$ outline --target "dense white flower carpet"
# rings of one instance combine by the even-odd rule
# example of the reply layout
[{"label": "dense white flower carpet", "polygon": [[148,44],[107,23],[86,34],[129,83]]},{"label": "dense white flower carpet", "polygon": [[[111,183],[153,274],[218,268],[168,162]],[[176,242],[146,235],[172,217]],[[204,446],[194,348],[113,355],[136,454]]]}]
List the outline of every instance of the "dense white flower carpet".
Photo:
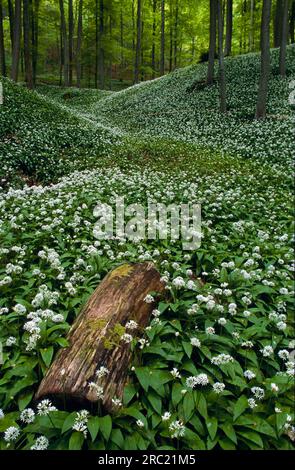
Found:
[{"label": "dense white flower carpet", "polygon": [[[164,78],[117,93],[72,90],[68,92],[43,86],[39,94],[28,92],[8,81],[4,83],[6,102],[0,109],[1,152],[0,227],[0,332],[3,349],[0,383],[0,413],[1,449],[229,449],[292,449],[294,439],[294,330],[292,322],[294,260],[292,214],[292,157],[294,153],[293,118],[288,99],[288,85],[295,68],[295,49],[288,48],[288,79],[282,80],[277,74],[277,51],[273,51],[273,73],[270,86],[269,115],[265,122],[253,121],[260,58],[256,54],[227,60],[229,114],[221,117],[218,112],[218,87],[203,88],[193,82],[204,79],[205,67],[201,65],[178,71]],[[34,393],[58,349],[67,346],[66,335],[81,307],[107,272],[123,262],[153,260],[167,286],[167,299],[160,302],[142,338],[132,337],[133,323],[125,325],[122,340],[132,341],[134,352],[123,400],[113,397],[116,412],[111,415],[95,410],[67,411],[46,400],[36,404],[33,400]],[[181,242],[143,240],[133,244],[124,238],[99,241],[93,235],[94,209],[98,201],[114,204],[117,195],[125,197],[126,204],[141,203],[145,208],[150,201],[169,203],[202,203],[202,246],[194,252],[183,251]]]}]

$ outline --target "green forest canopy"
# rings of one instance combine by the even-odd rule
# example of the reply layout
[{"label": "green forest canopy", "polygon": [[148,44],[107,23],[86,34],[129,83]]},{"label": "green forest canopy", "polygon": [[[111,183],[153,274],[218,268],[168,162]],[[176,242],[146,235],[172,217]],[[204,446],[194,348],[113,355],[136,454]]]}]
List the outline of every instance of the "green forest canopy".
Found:
[{"label": "green forest canopy", "polygon": [[[161,68],[161,44],[164,29],[164,73],[206,59],[209,46],[209,25],[210,19],[209,0],[131,0],[65,0],[64,5],[66,28],[69,39],[69,47],[73,49],[69,65],[72,70],[70,84],[76,84],[79,7],[81,2],[82,36],[80,57],[82,86],[91,87],[109,88],[132,82],[134,78],[134,73],[137,37],[137,4],[141,3],[141,38],[139,64],[139,81],[159,77]],[[61,32],[61,23],[60,2],[56,0],[28,0],[31,26],[30,39],[38,57],[36,72],[39,80],[62,85],[63,75],[62,69],[63,61],[63,38]],[[233,11],[232,54],[238,54],[260,50],[260,32],[262,0],[233,0]],[[4,39],[7,70],[11,68],[11,50],[12,46],[11,23],[9,16],[9,5],[14,9],[16,2],[11,0],[2,0]],[[281,15],[281,0],[272,1],[271,45],[279,46],[279,35],[276,18]],[[290,42],[294,42],[294,2],[290,1]],[[23,38],[22,43],[19,78],[24,78]],[[229,2],[224,1],[224,28],[226,29],[226,8]],[[71,28],[71,6],[73,10],[73,20]]]}]

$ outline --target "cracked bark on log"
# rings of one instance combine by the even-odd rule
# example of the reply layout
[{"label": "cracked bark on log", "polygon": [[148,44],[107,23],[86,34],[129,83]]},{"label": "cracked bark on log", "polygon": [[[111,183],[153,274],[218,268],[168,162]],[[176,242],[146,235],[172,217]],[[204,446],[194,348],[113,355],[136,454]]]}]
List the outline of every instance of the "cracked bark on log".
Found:
[{"label": "cracked bark on log", "polygon": [[[94,292],[71,327],[68,336],[69,346],[59,351],[41,383],[35,397],[36,400],[47,397],[56,402],[71,404],[85,405],[98,402],[97,394],[94,388],[89,387],[89,382],[94,382],[104,388],[104,395],[102,405],[109,411],[113,408],[112,397],[122,398],[124,387],[127,377],[128,367],[131,356],[130,345],[119,340],[120,331],[127,321],[132,320],[138,322],[138,332],[147,326],[155,304],[145,302],[144,298],[151,292],[164,293],[164,287],[159,274],[152,263],[124,264],[108,274]],[[98,379],[95,374],[101,366],[105,367],[110,371],[104,378]]]}]

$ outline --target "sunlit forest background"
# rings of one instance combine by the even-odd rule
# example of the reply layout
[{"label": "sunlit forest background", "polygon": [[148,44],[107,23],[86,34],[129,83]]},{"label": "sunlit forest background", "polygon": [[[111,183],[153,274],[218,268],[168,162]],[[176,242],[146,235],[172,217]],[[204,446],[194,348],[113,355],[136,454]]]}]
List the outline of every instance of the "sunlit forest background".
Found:
[{"label": "sunlit forest background", "polygon": [[[206,60],[208,55],[210,11],[207,0],[61,0],[28,0],[29,29],[28,33],[33,61],[34,78],[47,83],[57,84],[76,85],[78,76],[78,86],[115,89],[140,81],[152,79],[182,67]],[[241,54],[260,50],[260,30],[262,6],[262,0],[233,0],[224,2],[224,29],[229,28],[231,13],[233,22],[232,32],[228,31],[230,45],[226,45],[226,54]],[[7,70],[11,69],[11,53],[13,40],[14,4],[13,0],[2,0],[3,23],[6,66]],[[280,19],[282,15],[283,2],[279,0],[272,2],[271,44],[277,48],[280,44]],[[295,3],[290,1],[290,42],[294,42],[294,27]],[[24,47],[21,43],[19,79],[24,79]],[[66,78],[63,70],[66,66],[69,70]]]}]

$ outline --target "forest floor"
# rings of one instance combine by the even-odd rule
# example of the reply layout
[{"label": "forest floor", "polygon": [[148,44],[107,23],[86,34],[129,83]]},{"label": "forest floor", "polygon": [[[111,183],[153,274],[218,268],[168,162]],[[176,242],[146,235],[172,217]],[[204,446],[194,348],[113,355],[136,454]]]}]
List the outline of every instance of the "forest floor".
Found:
[{"label": "forest floor", "polygon": [[[117,92],[69,89],[40,85],[35,93],[4,80],[4,105],[0,107],[0,238],[0,333],[3,349],[0,383],[0,448],[104,449],[291,449],[294,438],[293,352],[295,345],[292,319],[294,258],[293,245],[292,169],[294,120],[292,108],[288,101],[290,80],[295,71],[295,46],[288,48],[288,74],[285,80],[278,76],[278,50],[273,51],[268,116],[265,121],[254,121],[260,58],[256,54],[226,59],[229,113],[225,116],[218,113],[218,84],[205,88],[206,65],[202,64],[177,71],[165,77]],[[123,401],[112,414],[67,411],[43,402],[36,407],[33,399],[34,393],[59,348],[67,346],[66,334],[85,301],[108,271],[122,263],[153,260],[167,285],[168,299],[160,303],[142,340],[132,338],[134,353]],[[125,196],[125,206],[139,202],[146,209],[151,201],[166,204],[202,204],[202,240],[200,249],[185,252],[181,241],[143,239],[137,242],[124,239],[96,240],[93,230],[96,220],[94,209],[99,202],[115,206],[117,196]],[[199,276],[204,281],[201,285],[195,281]]]}]

